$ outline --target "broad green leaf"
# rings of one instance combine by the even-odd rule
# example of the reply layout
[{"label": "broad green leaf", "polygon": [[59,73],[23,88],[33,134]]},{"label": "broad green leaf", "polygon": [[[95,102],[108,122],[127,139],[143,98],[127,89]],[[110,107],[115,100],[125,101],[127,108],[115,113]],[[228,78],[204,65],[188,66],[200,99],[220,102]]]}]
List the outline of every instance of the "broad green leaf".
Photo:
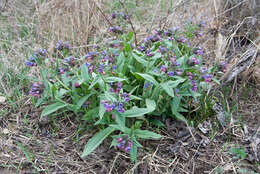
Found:
[{"label": "broad green leaf", "polygon": [[116,77],[106,77],[105,80],[107,83],[120,82],[124,81],[127,79]]},{"label": "broad green leaf", "polygon": [[129,32],[126,36],[126,40],[127,42],[132,40],[134,33],[135,32]]},{"label": "broad green leaf", "polygon": [[99,108],[100,107],[96,107],[96,108],[90,110],[86,113],[85,114],[82,118],[82,120],[87,120],[91,119],[91,120],[96,116],[98,116]]},{"label": "broad green leaf", "polygon": [[137,146],[135,142],[133,142],[133,144],[131,148],[130,153],[131,160],[132,162],[136,162],[137,160]]},{"label": "broad green leaf", "polygon": [[130,52],[132,49],[131,45],[129,44],[131,43],[125,43],[124,45],[124,49],[126,52]]},{"label": "broad green leaf", "polygon": [[126,129],[125,124],[125,117],[119,113],[117,112],[115,112],[115,116],[117,116],[115,118],[116,122],[120,128],[121,131],[124,132],[125,132],[125,127]]},{"label": "broad green leaf", "polygon": [[63,103],[59,102],[49,105],[46,107],[45,108],[42,112],[41,115],[41,117],[46,116],[58,110],[67,106],[68,104]]},{"label": "broad green leaf", "polygon": [[56,95],[59,99],[60,98],[67,93],[68,93],[68,90],[66,90],[62,88],[58,91],[57,91]]},{"label": "broad green leaf", "polygon": [[86,101],[92,94],[88,94],[90,95],[87,95],[83,97],[79,100],[78,99],[77,105],[77,109],[79,109]]},{"label": "broad green leaf", "polygon": [[81,77],[84,81],[87,85],[89,82],[90,77],[89,74],[88,68],[84,63],[81,67]]},{"label": "broad green leaf", "polygon": [[107,91],[105,91],[105,99],[113,102],[117,102],[117,100],[113,95],[113,94]]},{"label": "broad green leaf", "polygon": [[146,74],[138,73],[134,73],[137,74],[143,78],[144,79],[148,81],[153,83],[153,84],[157,86],[158,84],[158,83],[154,78],[153,76]]},{"label": "broad green leaf", "polygon": [[150,108],[154,110],[156,107],[156,102],[154,100],[146,99],[146,104],[147,108]]},{"label": "broad green leaf", "polygon": [[176,118],[186,123],[187,121],[185,117],[181,114],[178,112],[177,111],[174,115]]},{"label": "broad green leaf", "polygon": [[35,105],[36,109],[38,107],[43,103],[48,100],[48,97],[43,97],[39,99],[38,99],[36,104]]},{"label": "broad green leaf", "polygon": [[123,53],[124,52],[121,52],[117,59],[117,68],[118,72],[123,72],[125,61],[125,57]]},{"label": "broad green leaf", "polygon": [[93,88],[100,80],[102,80],[100,76],[98,74],[94,79],[89,87],[89,89]]},{"label": "broad green leaf", "polygon": [[156,86],[153,90],[152,97],[153,98],[151,99],[158,100],[160,93],[161,92],[160,85]]},{"label": "broad green leaf", "polygon": [[146,99],[146,102],[147,108],[133,108],[124,112],[122,115],[122,116],[127,117],[140,117],[148,113],[150,113],[154,111],[156,107],[156,105],[155,101],[148,99]]},{"label": "broad green leaf", "polygon": [[103,141],[106,137],[110,135],[115,129],[111,127],[107,127],[107,128],[94,135],[88,142],[85,146],[84,150],[81,156],[81,157],[85,157],[95,150]]},{"label": "broad green leaf", "polygon": [[161,135],[155,133],[147,130],[143,130],[137,129],[138,130],[134,130],[134,134],[138,137],[144,139],[157,139],[161,138]]},{"label": "broad green leaf", "polygon": [[125,111],[122,115],[125,117],[140,117],[144,115],[153,111],[152,109],[148,108],[132,108],[132,109]]},{"label": "broad green leaf", "polygon": [[104,108],[103,104],[100,103],[99,110],[99,115],[100,121],[102,119],[105,113],[105,106]]},{"label": "broad green leaf", "polygon": [[169,87],[172,88],[176,88],[179,84],[184,82],[186,79],[180,79],[173,81],[171,80],[167,82],[166,82]]},{"label": "broad green leaf", "polygon": [[134,100],[132,99],[137,100],[143,100],[143,99],[134,95],[130,95],[130,100]]},{"label": "broad green leaf", "polygon": [[61,79],[62,77],[62,82],[63,82],[65,86],[69,86],[70,84],[71,79],[67,77],[67,75],[66,74],[62,74]]},{"label": "broad green leaf", "polygon": [[147,62],[144,58],[143,60],[144,56],[140,57],[136,54],[134,53],[132,54],[136,61],[140,63],[145,67],[148,65],[148,60]]},{"label": "broad green leaf", "polygon": [[181,97],[174,97],[171,102],[171,110],[173,114],[177,113],[179,109],[181,100]]},{"label": "broad green leaf", "polygon": [[163,89],[169,96],[174,97],[174,93],[173,88],[169,86],[167,82],[166,83],[162,83],[161,86]]},{"label": "broad green leaf", "polygon": [[182,121],[187,122],[186,118],[181,114],[179,113],[180,107],[181,97],[174,97],[171,102],[171,110],[173,115],[178,119]]}]

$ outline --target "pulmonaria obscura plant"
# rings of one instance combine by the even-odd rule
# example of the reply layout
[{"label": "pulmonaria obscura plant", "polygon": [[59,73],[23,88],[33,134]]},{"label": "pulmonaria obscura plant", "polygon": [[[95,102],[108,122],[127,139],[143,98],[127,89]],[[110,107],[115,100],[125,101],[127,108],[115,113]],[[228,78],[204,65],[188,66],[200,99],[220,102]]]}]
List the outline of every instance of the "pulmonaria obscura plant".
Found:
[{"label": "pulmonaria obscura plant", "polygon": [[[176,29],[160,30],[156,30],[153,34],[149,36],[139,45],[134,47],[132,43],[135,42],[134,37],[134,32],[125,33],[121,25],[113,28],[108,29],[115,39],[103,45],[95,46],[92,51],[87,53],[81,58],[74,57],[71,52],[71,46],[66,42],[65,44],[59,41],[56,46],[56,51],[61,53],[57,57],[55,67],[41,70],[42,82],[34,83],[30,93],[34,96],[42,95],[37,101],[36,106],[44,104],[44,108],[41,115],[43,117],[50,115],[59,110],[71,112],[78,116],[81,120],[91,124],[95,123],[95,126],[101,130],[88,141],[82,154],[83,158],[95,150],[102,142],[106,138],[111,135],[113,140],[111,146],[130,154],[133,161],[137,161],[137,156],[138,148],[142,147],[140,140],[145,139],[158,139],[162,136],[152,131],[152,127],[147,126],[151,117],[156,118],[160,121],[162,116],[173,117],[186,122],[185,113],[194,110],[194,103],[198,102],[201,95],[205,92],[202,87],[212,81],[212,71],[203,66],[201,58],[204,49],[192,47],[191,38],[195,36],[196,31],[189,28],[183,32]],[[131,16],[113,12],[112,17],[114,21],[118,16],[128,21]],[[61,57],[66,54],[67,58]]]}]

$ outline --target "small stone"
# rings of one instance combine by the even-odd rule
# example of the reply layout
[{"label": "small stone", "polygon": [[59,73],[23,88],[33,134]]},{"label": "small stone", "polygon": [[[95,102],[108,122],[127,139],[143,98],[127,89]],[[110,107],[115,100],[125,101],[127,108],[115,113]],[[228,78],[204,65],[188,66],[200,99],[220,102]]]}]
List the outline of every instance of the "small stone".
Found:
[{"label": "small stone", "polygon": [[6,99],[4,96],[0,96],[0,103],[5,103]]},{"label": "small stone", "polygon": [[41,117],[39,121],[39,125],[41,126],[45,126],[51,121],[49,117],[47,116],[43,117]]},{"label": "small stone", "polygon": [[3,129],[3,134],[9,134],[11,132],[6,128]]}]

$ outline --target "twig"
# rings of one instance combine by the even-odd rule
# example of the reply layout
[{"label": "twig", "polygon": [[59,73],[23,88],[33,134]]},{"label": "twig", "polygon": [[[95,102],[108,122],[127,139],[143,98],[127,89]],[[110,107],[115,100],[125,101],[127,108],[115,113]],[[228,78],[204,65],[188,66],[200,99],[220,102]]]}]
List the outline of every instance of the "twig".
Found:
[{"label": "twig", "polygon": [[[136,32],[133,24],[129,16],[128,20],[129,24],[130,24],[132,29],[134,33],[135,41],[135,46],[137,46],[137,41]],[[124,4],[120,1],[119,1],[124,10],[126,14],[126,15],[130,16],[127,9],[125,8]]]},{"label": "twig", "polygon": [[112,28],[114,26],[112,24],[104,13],[99,7],[94,0],[93,2],[101,13],[104,18],[108,23]]}]

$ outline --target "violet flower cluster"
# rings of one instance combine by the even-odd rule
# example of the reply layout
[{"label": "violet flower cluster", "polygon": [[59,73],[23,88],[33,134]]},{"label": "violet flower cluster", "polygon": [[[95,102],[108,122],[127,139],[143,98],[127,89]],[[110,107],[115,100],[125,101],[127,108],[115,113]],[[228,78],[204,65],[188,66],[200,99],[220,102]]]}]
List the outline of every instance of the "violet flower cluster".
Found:
[{"label": "violet flower cluster", "polygon": [[61,51],[66,49],[69,50],[73,47],[69,44],[68,40],[67,42],[66,40],[64,44],[61,40],[58,40],[57,44],[56,42],[56,48],[55,46],[56,50],[57,50]]},{"label": "violet flower cluster", "polygon": [[32,56],[30,57],[29,58],[29,59],[25,61],[26,66],[28,67],[37,66],[36,59],[36,58]]},{"label": "violet flower cluster", "polygon": [[36,82],[32,84],[32,87],[29,93],[31,95],[35,97],[39,96],[42,92],[43,91],[42,87],[43,89],[43,86],[41,82]]},{"label": "violet flower cluster", "polygon": [[125,152],[129,153],[132,147],[133,143],[132,141],[127,139],[128,138],[123,138],[119,137],[117,140],[117,147],[121,150]]}]

